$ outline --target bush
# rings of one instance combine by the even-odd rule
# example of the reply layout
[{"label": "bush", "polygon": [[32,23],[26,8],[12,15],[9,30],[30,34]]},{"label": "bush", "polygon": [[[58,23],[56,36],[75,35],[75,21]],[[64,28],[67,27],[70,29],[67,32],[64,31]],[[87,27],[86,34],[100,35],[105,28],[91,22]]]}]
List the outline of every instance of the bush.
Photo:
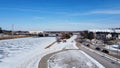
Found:
[{"label": "bush", "polygon": [[38,34],[39,37],[43,37],[43,34],[39,33],[41,34]]},{"label": "bush", "polygon": [[62,39],[69,39],[70,38],[70,34],[62,34]]},{"label": "bush", "polygon": [[89,32],[88,35],[88,39],[92,40],[93,38],[94,40],[94,33],[93,32]]}]

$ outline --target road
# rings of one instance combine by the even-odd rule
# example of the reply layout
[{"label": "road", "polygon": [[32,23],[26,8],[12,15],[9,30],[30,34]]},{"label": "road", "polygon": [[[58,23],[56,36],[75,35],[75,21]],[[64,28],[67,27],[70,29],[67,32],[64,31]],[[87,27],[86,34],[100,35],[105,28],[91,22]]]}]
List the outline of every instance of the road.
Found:
[{"label": "road", "polygon": [[100,55],[96,53],[91,51],[88,49],[83,45],[79,46],[76,46],[80,48],[78,49],[80,49],[86,53],[90,56],[97,60],[97,61],[107,68],[120,68],[120,64],[116,63],[115,64],[112,60]]},{"label": "road", "polygon": [[[109,55],[113,56],[120,59],[120,51],[115,50],[111,50],[110,48],[105,50],[108,50],[109,51]],[[90,49],[91,48],[95,50],[96,47],[99,47],[102,51],[102,49],[106,49],[105,48],[105,46],[103,46],[99,45],[101,46],[90,45]]]}]

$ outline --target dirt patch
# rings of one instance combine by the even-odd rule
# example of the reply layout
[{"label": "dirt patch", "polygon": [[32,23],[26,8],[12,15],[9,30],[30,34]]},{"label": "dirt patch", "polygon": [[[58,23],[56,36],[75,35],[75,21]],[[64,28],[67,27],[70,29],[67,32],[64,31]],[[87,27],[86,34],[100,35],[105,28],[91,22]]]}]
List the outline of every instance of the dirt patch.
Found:
[{"label": "dirt patch", "polygon": [[45,49],[50,48],[54,43],[55,45],[56,41],[54,42],[49,45],[45,47]]},{"label": "dirt patch", "polygon": [[81,44],[82,43],[76,42],[76,46],[79,48]]}]

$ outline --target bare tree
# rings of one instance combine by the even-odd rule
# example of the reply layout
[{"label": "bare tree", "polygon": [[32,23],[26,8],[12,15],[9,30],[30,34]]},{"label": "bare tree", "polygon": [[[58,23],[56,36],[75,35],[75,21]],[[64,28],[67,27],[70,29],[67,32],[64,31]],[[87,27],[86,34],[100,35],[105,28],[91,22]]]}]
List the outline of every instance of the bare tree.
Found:
[{"label": "bare tree", "polygon": [[93,38],[94,40],[94,33],[93,32],[89,32],[88,35],[88,39],[92,40]]},{"label": "bare tree", "polygon": [[0,29],[0,33],[2,33],[3,32],[1,26]]}]

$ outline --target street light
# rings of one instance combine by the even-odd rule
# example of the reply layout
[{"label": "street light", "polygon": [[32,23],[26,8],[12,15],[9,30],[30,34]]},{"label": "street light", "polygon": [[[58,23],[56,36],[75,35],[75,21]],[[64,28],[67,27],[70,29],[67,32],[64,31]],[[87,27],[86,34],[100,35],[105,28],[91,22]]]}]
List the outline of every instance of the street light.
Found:
[{"label": "street light", "polygon": [[[117,57],[119,57],[118,50],[120,47],[119,43],[118,45],[117,52]],[[118,62],[118,59],[117,60]]]}]

